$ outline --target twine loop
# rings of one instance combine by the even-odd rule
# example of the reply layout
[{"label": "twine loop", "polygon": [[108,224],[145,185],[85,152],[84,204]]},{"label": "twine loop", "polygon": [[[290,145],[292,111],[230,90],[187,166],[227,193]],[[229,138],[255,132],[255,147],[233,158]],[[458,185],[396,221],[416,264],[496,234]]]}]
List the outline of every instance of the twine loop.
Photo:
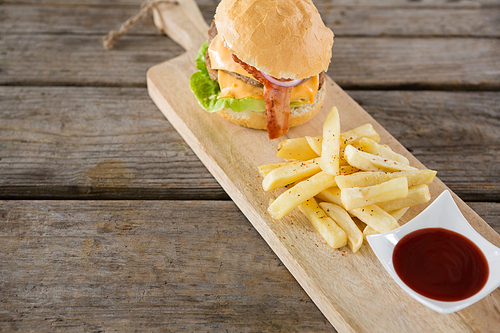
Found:
[{"label": "twine loop", "polygon": [[142,19],[146,18],[158,4],[163,3],[177,4],[177,1],[173,0],[147,0],[142,3],[140,12],[134,16],[130,18],[123,23],[118,31],[112,29],[107,35],[103,37],[103,44],[104,48],[108,50],[113,48],[115,42],[125,34],[132,28]]}]

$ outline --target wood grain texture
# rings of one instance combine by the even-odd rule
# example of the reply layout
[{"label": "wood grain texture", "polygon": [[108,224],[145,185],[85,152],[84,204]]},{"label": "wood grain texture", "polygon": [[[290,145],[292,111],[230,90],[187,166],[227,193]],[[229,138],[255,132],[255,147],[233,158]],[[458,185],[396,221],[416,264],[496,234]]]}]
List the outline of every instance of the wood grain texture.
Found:
[{"label": "wood grain texture", "polygon": [[489,225],[493,227],[500,234],[500,214],[496,213],[496,210],[500,208],[500,203],[496,202],[468,202],[469,206],[475,210],[481,217],[487,221]]},{"label": "wood grain texture", "polygon": [[[500,89],[500,65],[498,61],[500,54],[500,40],[484,38],[412,38],[408,39],[394,38],[347,38],[337,37],[334,44],[332,61],[328,73],[339,85],[346,89],[364,88],[377,89],[439,88],[448,89]],[[85,86],[120,86],[145,87],[145,71],[152,66],[182,53],[183,49],[170,39],[163,36],[124,36],[113,50],[107,51],[103,49],[100,36],[64,35],[4,35],[0,41],[0,48],[5,51],[0,54],[0,85],[62,85]]]},{"label": "wood grain texture", "polygon": [[336,0],[331,3],[317,5],[318,9],[326,25],[332,29],[337,37],[354,37],[367,36],[376,37],[387,36],[410,37],[420,36],[439,37],[498,37],[499,32],[497,28],[500,20],[500,7],[486,8],[479,7],[473,8],[420,7],[410,10],[406,7],[391,7],[387,8],[379,7],[348,6],[344,7],[338,5]]},{"label": "wood grain texture", "polygon": [[[150,93],[173,124],[241,209],[334,326],[341,331],[372,331],[374,322],[379,330],[418,332],[432,327],[432,331],[467,331],[471,328],[480,331],[484,331],[484,325],[500,321],[494,311],[482,312],[485,316],[477,323],[464,321],[460,314],[444,317],[420,307],[408,300],[408,296],[390,287],[386,274],[379,265],[378,261],[364,249],[344,261],[339,260],[339,252],[331,249],[316,237],[302,215],[293,213],[279,222],[272,221],[266,213],[266,204],[274,195],[260,192],[258,180],[243,171],[251,167],[271,160],[276,147],[268,143],[266,133],[251,133],[236,126],[222,125],[223,119],[190,113],[188,105],[175,105],[177,114],[159,96],[158,90],[178,96],[183,92],[166,90],[158,79],[174,68],[184,69],[189,65],[176,63],[167,69],[152,68],[149,78],[161,87],[155,92],[155,85],[151,83]],[[350,102],[343,101],[339,91],[334,92],[329,89],[340,110],[347,110],[340,116],[347,129],[367,120],[363,115],[347,107]],[[459,202],[469,221],[488,239],[496,244],[500,244],[500,236],[474,215],[471,209]],[[321,133],[321,122],[312,120],[304,126],[291,131],[290,137],[301,136],[306,132]],[[221,142],[227,142],[228,136],[238,138],[232,142],[255,142],[259,152],[252,150],[253,146],[239,147],[235,143],[223,148]],[[378,126],[374,124],[381,134],[383,142],[400,149]],[[430,188],[435,197],[444,187],[437,179]],[[403,322],[395,322],[390,314],[398,312]],[[351,286],[362,286],[368,279],[371,284],[354,290]],[[491,297],[497,303],[500,292],[494,292]],[[337,277],[334,282],[329,279],[334,270]],[[232,161],[238,161],[239,168],[234,170]],[[418,212],[414,210],[407,218],[411,218]],[[198,123],[211,124],[201,128]],[[489,306],[477,304],[483,310]],[[312,242],[319,247],[309,247]],[[216,133],[212,128],[220,128]],[[332,105],[331,99],[326,105]],[[202,140],[208,137],[212,140]],[[177,71],[176,76],[182,75]]]},{"label": "wood grain texture", "polygon": [[0,309],[0,331],[74,332],[117,331],[166,332],[177,331],[190,332],[199,331],[298,332],[303,331],[334,332],[331,326],[260,236],[232,202],[209,201],[1,201],[0,207],[0,287],[2,294]]},{"label": "wood grain texture", "polygon": [[17,88],[3,87],[0,91],[3,108],[0,112],[0,193],[3,198],[105,198],[194,199],[227,199],[227,195],[152,102],[144,88]]},{"label": "wood grain texture", "polygon": [[[86,35],[95,34],[106,35],[111,29],[118,30],[121,24],[131,17],[137,14],[140,9],[140,4],[136,6],[123,6],[119,7],[103,4],[100,6],[79,5],[74,6],[61,4],[49,3],[45,4],[39,3],[29,6],[12,3],[14,4],[6,4],[0,7],[0,30],[5,34],[81,34]],[[158,32],[151,19],[141,20],[126,35],[154,35]]]},{"label": "wood grain texture", "polygon": [[500,95],[496,92],[452,92],[410,91],[406,92],[384,91],[349,91],[350,95],[359,103],[409,150],[429,168],[437,170],[441,179],[465,200],[476,201],[500,201],[496,193],[500,193]]},{"label": "wood grain texture", "polygon": [[[120,331],[204,331],[299,332],[303,331],[330,332],[334,330],[246,218],[232,202],[212,201],[0,201],[0,245],[3,254],[0,260],[0,285],[2,292],[0,331],[27,331],[36,328],[38,332],[55,331],[75,332],[120,329]],[[500,232],[500,205],[481,205],[482,213],[496,219],[496,231]],[[352,254],[340,252],[340,257]]]},{"label": "wood grain texture", "polygon": [[[0,331],[74,332],[91,331],[179,331],[332,332],[332,327],[257,232],[194,153],[147,96],[145,75],[147,68],[182,54],[185,50],[168,37],[157,35],[152,23],[140,23],[116,44],[116,50],[104,52],[100,38],[139,10],[142,0],[0,0],[0,198],[27,199],[123,199],[119,201],[0,201]],[[361,88],[348,93],[415,156],[427,166],[438,169],[440,179],[464,200],[489,200],[497,202],[468,202],[469,206],[499,234],[499,132],[499,0],[381,0],[314,0],[325,20],[336,33],[335,64],[328,73],[343,87]],[[498,291],[439,326],[445,331],[457,331],[448,325],[457,317],[467,332],[496,332],[500,320],[486,321],[484,316],[498,316]],[[278,226],[316,248],[338,287],[336,270],[353,268],[348,250],[339,252],[333,258],[307,223]],[[352,290],[373,307],[373,288],[387,291],[387,298],[398,297],[398,290],[376,283],[365,290]],[[414,309],[411,300],[394,310],[396,325],[412,325],[404,317]],[[218,0],[197,0],[206,23],[210,21]],[[240,190],[245,196],[260,191],[260,180],[253,175]],[[242,174],[250,163],[240,165],[241,155],[234,148],[232,162]],[[369,323],[371,331],[395,331],[375,321]],[[415,329],[426,333],[435,322],[415,324]],[[474,226],[486,237],[491,237],[491,229],[483,224]],[[340,315],[365,317],[365,308]],[[234,128],[228,138],[242,133],[242,128]],[[294,238],[285,235],[291,249]],[[371,281],[374,276],[365,274],[364,281]],[[184,201],[156,201],[160,199],[175,199]]]},{"label": "wood grain texture", "polygon": [[[335,3],[318,3],[318,9],[326,25],[332,28],[337,37],[355,37],[359,36],[386,37],[393,36],[404,37],[425,36],[438,37],[500,37],[500,31],[497,27],[500,19],[500,7],[486,8],[481,7],[469,8],[414,8],[410,10],[404,7],[388,8],[356,6],[343,6]],[[109,30],[116,29],[129,18],[138,13],[138,7],[128,6],[117,7],[108,5],[95,6],[72,6],[48,3],[30,6],[11,4],[0,7],[0,31],[6,34],[107,34]],[[128,32],[129,35],[153,35],[157,32],[151,20],[144,20]],[[207,23],[213,19],[215,4],[204,4],[199,2],[201,11]]]},{"label": "wood grain texture", "polygon": [[[363,249],[344,261],[339,261],[335,252],[322,241],[314,240],[315,236],[304,231],[311,227],[304,215],[292,213],[279,221],[273,221],[267,213],[265,203],[278,194],[259,192],[259,180],[247,171],[261,164],[272,163],[277,149],[277,140],[270,141],[265,132],[248,130],[206,113],[200,113],[196,111],[197,102],[187,87],[190,75],[196,70],[191,60],[197,51],[193,43],[186,43],[191,46],[184,55],[157,65],[148,70],[148,91],[155,103],[202,161],[310,296],[334,327],[342,331],[357,331],[372,332],[375,321],[379,330],[414,332],[427,330],[438,331],[487,331],[487,327],[500,321],[499,314],[485,304],[486,300],[478,302],[476,307],[444,317],[429,310],[407,303],[409,296],[391,288],[385,271],[381,270],[378,260]],[[322,108],[317,116],[305,124],[291,129],[286,135],[287,138],[321,134],[324,118],[333,105],[339,108],[342,130],[347,130],[366,123],[371,123],[380,134],[381,141],[409,158],[412,165],[423,167],[405,148],[331,80],[327,78],[326,87],[328,95]],[[455,197],[458,205],[469,222],[477,231],[494,244],[500,245],[500,236],[492,229],[467,205]],[[429,187],[434,198],[447,187],[437,178]],[[178,8],[174,13],[166,9],[161,12],[165,21],[172,19],[190,21],[188,17],[180,18]],[[417,215],[423,207],[413,207],[405,216],[402,223]],[[500,289],[490,294],[489,299],[496,303],[500,303]],[[196,35],[202,28],[195,31],[185,31],[189,41],[197,39]],[[403,321],[397,321],[389,314],[398,312]],[[175,87],[169,83],[175,79],[181,84]],[[481,314],[485,315],[480,320],[469,320]],[[332,281],[332,271],[338,277]],[[369,287],[367,283],[366,275],[370,275]],[[316,241],[316,248],[309,245]],[[183,103],[179,103],[179,97],[183,97]],[[198,20],[202,26],[206,24]],[[182,36],[175,31],[177,37]]]},{"label": "wood grain texture", "polygon": [[43,35],[7,35],[0,40],[0,48],[5,51],[0,56],[2,75],[0,79],[0,84],[15,85],[51,85],[94,86],[113,86],[128,87],[145,86],[145,71],[154,64],[163,61],[169,57],[178,55],[183,52],[182,48],[176,44],[170,39],[163,36],[124,36],[114,50],[105,50],[102,45],[101,36]]},{"label": "wood grain texture", "polygon": [[[177,199],[228,199],[227,195],[181,137],[157,109],[144,88],[0,87],[0,97],[3,107],[0,113],[0,198],[98,198]],[[494,92],[379,91],[349,91],[347,92],[426,166],[438,171],[439,178],[465,201],[500,201],[500,173],[497,167],[500,161],[500,96]]]},{"label": "wood grain texture", "polygon": [[[498,2],[495,0],[455,0],[451,1],[433,0],[389,0],[383,1],[361,0],[327,0],[323,2],[328,6],[350,6],[380,8],[406,8],[410,9],[417,8],[463,8],[498,7]],[[86,0],[84,4],[79,0],[2,0],[3,4],[56,4],[68,6],[109,6],[113,7],[132,6],[136,7],[141,5],[144,0]],[[199,6],[210,6],[215,7],[220,0],[195,0]],[[319,7],[323,1],[316,0],[315,2]]]},{"label": "wood grain texture", "polygon": [[[268,141],[266,133],[246,130],[233,124],[226,124],[224,119],[192,111],[196,104],[182,85],[177,88],[168,87],[169,77],[187,81],[189,74],[195,68],[189,61],[191,54],[186,55],[153,67],[148,73],[149,91],[153,99],[169,120],[193,149],[211,172],[279,257],[333,325],[341,331],[371,331],[375,319],[379,330],[418,332],[432,326],[432,331],[467,331],[471,328],[482,330],[479,326],[464,321],[460,314],[444,317],[410,303],[407,295],[391,288],[386,275],[375,257],[364,249],[344,261],[340,260],[337,250],[333,250],[316,238],[304,216],[300,214],[291,214],[277,223],[270,218],[263,203],[275,196],[259,191],[259,180],[244,171],[262,163],[271,163],[278,144]],[[406,153],[414,165],[419,165],[417,160],[411,156],[382,128],[338,87],[329,82],[327,87],[330,95],[319,115],[305,125],[291,129],[287,137],[321,134],[322,120],[334,102],[341,112],[342,128],[352,128],[366,122],[371,122],[379,132],[383,141],[402,153]],[[464,204],[459,201],[459,205],[473,226],[495,244],[500,244],[500,236],[491,229]],[[434,196],[445,188],[437,179],[430,188]],[[491,310],[482,321],[489,323],[500,320]],[[389,314],[398,312],[403,322],[395,322]],[[186,102],[181,104],[175,102],[174,96],[186,96]],[[366,283],[367,274],[370,275],[370,287],[352,289]],[[408,219],[415,215],[421,208],[407,215]],[[333,270],[338,279],[330,280]],[[491,294],[496,301],[500,292]],[[309,247],[313,241],[319,247]],[[238,161],[238,168],[234,168],[234,161]],[[244,142],[254,142],[250,146]],[[235,138],[231,142],[228,137]]]}]

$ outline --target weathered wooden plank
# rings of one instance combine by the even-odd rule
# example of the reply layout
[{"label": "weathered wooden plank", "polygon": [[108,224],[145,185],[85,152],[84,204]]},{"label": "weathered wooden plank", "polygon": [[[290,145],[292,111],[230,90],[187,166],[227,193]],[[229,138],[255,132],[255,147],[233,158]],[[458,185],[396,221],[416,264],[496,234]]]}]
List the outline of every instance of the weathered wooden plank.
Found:
[{"label": "weathered wooden plank", "polygon": [[[0,246],[3,254],[0,258],[0,287],[2,291],[0,331],[44,331],[63,330],[68,332],[81,331],[83,327],[93,330],[112,331],[146,330],[151,331],[242,331],[251,327],[253,331],[333,331],[331,326],[260,236],[231,201],[0,201]],[[472,207],[498,232],[500,232],[500,204],[484,203],[471,203]]]},{"label": "weathered wooden plank", "polygon": [[285,332],[306,331],[333,332],[334,330],[269,247],[232,202],[124,201],[2,201],[0,205],[0,286],[2,293],[0,324],[0,331],[62,331],[69,332],[94,331],[181,331],[185,332],[204,331],[280,331]]},{"label": "weathered wooden plank", "polygon": [[101,36],[35,35],[6,35],[0,41],[0,49],[6,50],[0,54],[0,68],[2,72],[0,79],[0,84],[17,85],[57,85],[138,86],[145,87],[146,78],[145,74],[147,69],[155,64],[159,63],[183,53],[183,49],[166,36],[124,36],[112,51],[103,49]]},{"label": "weathered wooden plank", "polygon": [[[201,199],[228,199],[227,195],[152,102],[144,88],[0,87],[0,198],[46,198]],[[495,92],[378,91],[349,91],[348,93],[422,162],[428,167],[438,171],[438,177],[464,200],[483,201],[500,201],[500,95]]]},{"label": "weathered wooden plank", "polygon": [[385,37],[396,36],[409,37],[414,36],[445,37],[457,36],[464,37],[499,37],[500,8],[449,9],[439,8],[377,8],[355,7],[344,7],[325,5],[320,5],[318,8],[326,25],[332,29],[337,37],[353,37],[360,36]]},{"label": "weathered wooden plank", "polygon": [[18,88],[3,87],[0,91],[1,108],[0,113],[0,178],[2,197],[53,198],[120,198],[185,199],[189,198],[224,199],[229,198],[192,151],[168,122],[150,99],[145,88],[111,89],[81,88]]},{"label": "weathered wooden plank", "polygon": [[500,95],[495,92],[461,92],[403,91],[349,91],[349,94],[423,163],[429,168],[438,170],[438,177],[442,180],[465,200],[482,201],[500,201],[496,193],[500,193]]},{"label": "weathered wooden plank", "polygon": [[[500,8],[432,8],[370,8],[354,6],[342,7],[337,5],[318,3],[318,8],[326,25],[333,29],[337,37],[356,36],[427,36],[496,37],[500,36],[498,25],[500,18]],[[34,33],[55,34],[107,34],[109,30],[116,29],[129,18],[137,14],[138,9],[128,6],[119,8],[112,6],[65,6],[50,4],[29,6],[9,5],[0,6],[0,31],[6,34],[30,34]],[[129,31],[129,34],[156,34],[156,29],[152,23],[146,24],[141,21],[138,25]],[[212,20],[215,6],[209,5],[199,7],[207,23]]]},{"label": "weathered wooden plank", "polygon": [[[363,87],[378,88],[414,87],[419,88],[445,88],[500,89],[500,40],[479,38],[347,38],[337,37],[334,46],[333,58],[328,73],[344,89]],[[4,50],[0,55],[0,85],[83,85],[106,86],[145,86],[145,73],[148,68],[182,53],[182,49],[167,37],[161,36],[124,36],[115,50],[105,51],[98,36],[40,35],[4,35],[0,41],[0,49]]]},{"label": "weathered wooden plank", "polygon": [[[0,6],[0,30],[4,34],[31,34],[35,33],[54,34],[100,34],[105,35],[111,30],[118,30],[121,24],[139,12],[140,7],[135,8],[128,6],[120,7],[104,6],[66,6],[54,4],[18,5],[13,4]],[[152,20],[141,20],[127,33],[132,35],[137,34],[148,34],[152,35],[156,34],[156,29]]]},{"label": "weathered wooden plank", "polygon": [[500,234],[500,213],[499,211],[500,207],[500,203],[484,202],[468,202],[468,205],[476,212],[494,229]]},{"label": "weathered wooden plank", "polygon": [[[475,8],[483,6],[490,7],[498,7],[498,1],[494,0],[455,0],[451,1],[433,0],[385,0],[381,1],[365,0],[328,0],[324,1],[318,0],[313,0],[318,6],[323,2],[327,5],[332,6],[345,6],[394,8],[398,7],[411,8],[419,8],[423,7],[436,8]],[[16,4],[43,4],[76,5],[82,5],[82,0],[2,0],[2,3],[9,4],[15,3]],[[83,5],[110,6],[139,6],[144,0],[86,0]],[[197,0],[198,6],[216,6],[219,0]]]},{"label": "weathered wooden plank", "polygon": [[414,38],[410,39],[400,38],[336,38],[333,50],[332,62],[328,71],[329,75],[345,89],[360,87],[375,89],[379,87],[450,89],[462,88],[473,89],[498,89],[498,81],[500,81],[500,41],[492,39],[468,38],[451,39],[447,38]]}]

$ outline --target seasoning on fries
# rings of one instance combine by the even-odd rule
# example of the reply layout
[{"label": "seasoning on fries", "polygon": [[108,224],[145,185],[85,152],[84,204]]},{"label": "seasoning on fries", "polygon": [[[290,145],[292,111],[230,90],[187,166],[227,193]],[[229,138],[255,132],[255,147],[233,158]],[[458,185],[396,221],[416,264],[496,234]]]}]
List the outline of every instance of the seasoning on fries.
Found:
[{"label": "seasoning on fries", "polygon": [[294,209],[299,208],[318,232],[333,249],[348,245],[353,253],[358,251],[367,235],[386,232],[399,227],[398,221],[410,207],[428,202],[431,198],[428,186],[436,176],[436,171],[424,169],[420,170],[410,165],[409,160],[386,145],[379,143],[381,138],[370,123],[341,133],[339,112],[335,106],[328,114],[324,123],[322,135],[282,140],[276,155],[286,160],[282,163],[258,166],[259,173],[263,176],[263,190],[269,191],[287,187],[268,207],[269,214],[275,219],[280,219]]}]

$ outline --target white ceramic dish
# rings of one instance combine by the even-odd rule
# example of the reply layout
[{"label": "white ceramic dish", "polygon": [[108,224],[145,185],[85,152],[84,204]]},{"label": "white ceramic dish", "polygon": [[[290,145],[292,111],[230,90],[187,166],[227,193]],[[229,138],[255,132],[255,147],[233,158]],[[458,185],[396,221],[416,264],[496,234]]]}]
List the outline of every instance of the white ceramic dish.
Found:
[{"label": "white ceramic dish", "polygon": [[[367,236],[367,240],[377,257],[391,276],[403,290],[420,303],[440,313],[446,314],[455,312],[467,307],[482,299],[484,297],[500,286],[500,248],[496,247],[486,240],[472,228],[460,211],[453,199],[449,191],[444,191],[441,195],[422,212],[409,222],[397,229],[383,234]],[[466,299],[459,301],[446,302],[434,300],[423,296],[410,289],[399,277],[395,271],[393,266],[392,259],[393,251],[396,244],[401,238],[413,231],[424,228],[431,228],[434,227],[444,228],[461,234],[468,238],[478,246],[484,254],[488,262],[489,268],[489,277],[484,287],[476,294]]]}]

